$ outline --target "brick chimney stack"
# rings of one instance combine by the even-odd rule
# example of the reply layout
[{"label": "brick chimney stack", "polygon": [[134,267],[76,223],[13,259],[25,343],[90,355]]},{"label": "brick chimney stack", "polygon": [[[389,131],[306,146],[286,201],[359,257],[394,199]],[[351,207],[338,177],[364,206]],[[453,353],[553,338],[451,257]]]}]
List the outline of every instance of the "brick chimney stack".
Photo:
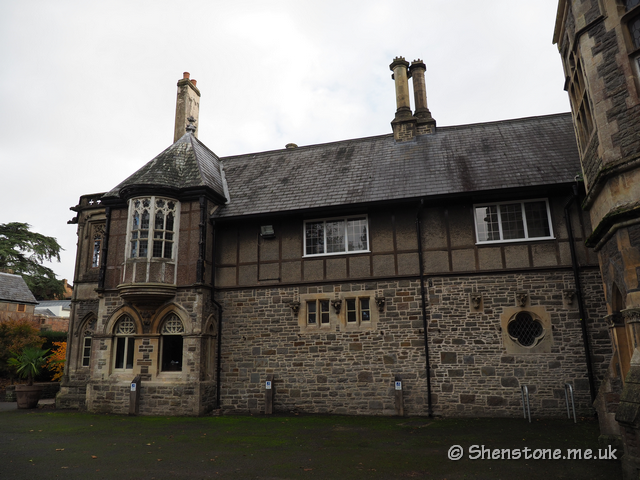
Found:
[{"label": "brick chimney stack", "polygon": [[425,134],[430,134],[435,132],[436,122],[428,108],[427,101],[425,78],[426,65],[419,59],[413,61],[409,69],[411,75],[415,100],[415,112],[414,114],[417,119],[416,132],[418,135]]},{"label": "brick chimney stack", "polygon": [[395,141],[406,141],[412,139],[415,135],[416,119],[411,113],[408,83],[408,79],[410,75],[409,68],[409,63],[402,57],[396,57],[389,67],[393,72],[392,78],[395,82],[396,100],[397,108],[394,120],[391,123],[394,134]]},{"label": "brick chimney stack", "polygon": [[194,136],[198,137],[198,127],[199,109],[200,93],[196,85],[196,80],[191,80],[189,72],[183,72],[183,78],[177,82],[178,89],[177,96],[174,135],[174,143],[185,134],[187,130],[188,120],[189,116],[195,118],[195,128]]}]

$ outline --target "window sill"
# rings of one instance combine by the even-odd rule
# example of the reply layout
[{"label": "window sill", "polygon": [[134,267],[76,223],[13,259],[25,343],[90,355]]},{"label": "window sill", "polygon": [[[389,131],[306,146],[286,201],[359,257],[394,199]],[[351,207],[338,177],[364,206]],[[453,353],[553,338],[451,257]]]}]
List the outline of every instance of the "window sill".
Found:
[{"label": "window sill", "polygon": [[538,238],[520,239],[500,240],[477,242],[475,244],[476,246],[493,245],[499,244],[530,243],[542,242],[553,241],[557,239],[554,237],[540,237]]},{"label": "window sill", "polygon": [[344,256],[348,256],[362,254],[369,254],[372,252],[369,250],[362,250],[364,251],[342,252],[338,252],[318,254],[306,254],[301,258],[308,258],[329,257],[333,257],[342,255]]}]

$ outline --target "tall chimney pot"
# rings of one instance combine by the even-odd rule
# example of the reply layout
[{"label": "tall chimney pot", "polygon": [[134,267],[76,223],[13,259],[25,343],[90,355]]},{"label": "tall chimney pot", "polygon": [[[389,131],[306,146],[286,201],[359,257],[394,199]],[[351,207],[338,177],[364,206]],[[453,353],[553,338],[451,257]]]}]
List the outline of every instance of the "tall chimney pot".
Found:
[{"label": "tall chimney pot", "polygon": [[434,133],[436,124],[428,108],[426,90],[425,77],[426,65],[419,59],[413,61],[409,69],[411,74],[415,101],[415,112],[414,114],[417,119],[416,134]]},{"label": "tall chimney pot", "polygon": [[410,75],[409,68],[409,63],[402,57],[396,57],[389,67],[393,72],[392,78],[395,82],[396,100],[397,108],[394,119],[391,123],[394,135],[394,139],[399,142],[411,140],[415,137],[416,119],[412,114],[410,106],[408,79]]},{"label": "tall chimney pot", "polygon": [[190,75],[189,72],[183,72],[183,78],[177,82],[178,92],[177,91],[176,111],[174,133],[174,143],[184,135],[187,131],[187,126],[189,122],[189,117],[195,118],[195,130],[193,134],[197,139],[198,133],[199,105],[200,99],[200,93],[196,85],[196,81],[189,79]]}]

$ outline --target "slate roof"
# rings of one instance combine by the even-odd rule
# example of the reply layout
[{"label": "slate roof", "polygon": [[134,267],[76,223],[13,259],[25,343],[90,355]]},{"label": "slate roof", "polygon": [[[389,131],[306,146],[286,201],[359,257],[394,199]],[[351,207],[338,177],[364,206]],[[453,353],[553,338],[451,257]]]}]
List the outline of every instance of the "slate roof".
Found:
[{"label": "slate roof", "polygon": [[64,310],[71,310],[71,300],[44,300],[38,302],[37,308],[61,307]]},{"label": "slate roof", "polygon": [[392,134],[274,151],[221,158],[230,198],[228,203],[217,211],[215,216],[220,218],[392,200],[449,195],[512,188],[548,185],[572,182],[581,169],[571,117],[569,113],[476,124],[438,128],[435,134],[418,136],[415,141],[396,143]]},{"label": "slate roof", "polygon": [[109,192],[103,197],[120,197],[123,190],[128,187],[157,187],[174,189],[180,191],[201,188],[209,188],[220,200],[225,201],[225,195],[221,170],[218,157],[201,142],[188,130],[181,138]]},{"label": "slate roof", "polygon": [[37,301],[29,289],[24,279],[19,275],[4,273],[0,273],[0,301],[23,304],[37,304]]}]

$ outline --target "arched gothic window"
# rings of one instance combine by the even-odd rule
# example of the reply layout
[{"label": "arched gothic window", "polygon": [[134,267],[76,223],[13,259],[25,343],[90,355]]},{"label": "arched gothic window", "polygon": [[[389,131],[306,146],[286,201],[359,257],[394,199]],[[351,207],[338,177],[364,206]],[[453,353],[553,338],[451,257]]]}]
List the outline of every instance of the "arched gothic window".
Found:
[{"label": "arched gothic window", "polygon": [[182,371],[183,343],[184,326],[181,320],[175,313],[171,313],[165,318],[161,328],[161,371],[170,372]]},{"label": "arched gothic window", "polygon": [[131,317],[127,315],[123,315],[116,324],[114,331],[115,335],[115,344],[114,367],[115,370],[129,370],[133,369],[135,345],[135,340],[134,336],[136,332],[136,328],[135,323]]}]

